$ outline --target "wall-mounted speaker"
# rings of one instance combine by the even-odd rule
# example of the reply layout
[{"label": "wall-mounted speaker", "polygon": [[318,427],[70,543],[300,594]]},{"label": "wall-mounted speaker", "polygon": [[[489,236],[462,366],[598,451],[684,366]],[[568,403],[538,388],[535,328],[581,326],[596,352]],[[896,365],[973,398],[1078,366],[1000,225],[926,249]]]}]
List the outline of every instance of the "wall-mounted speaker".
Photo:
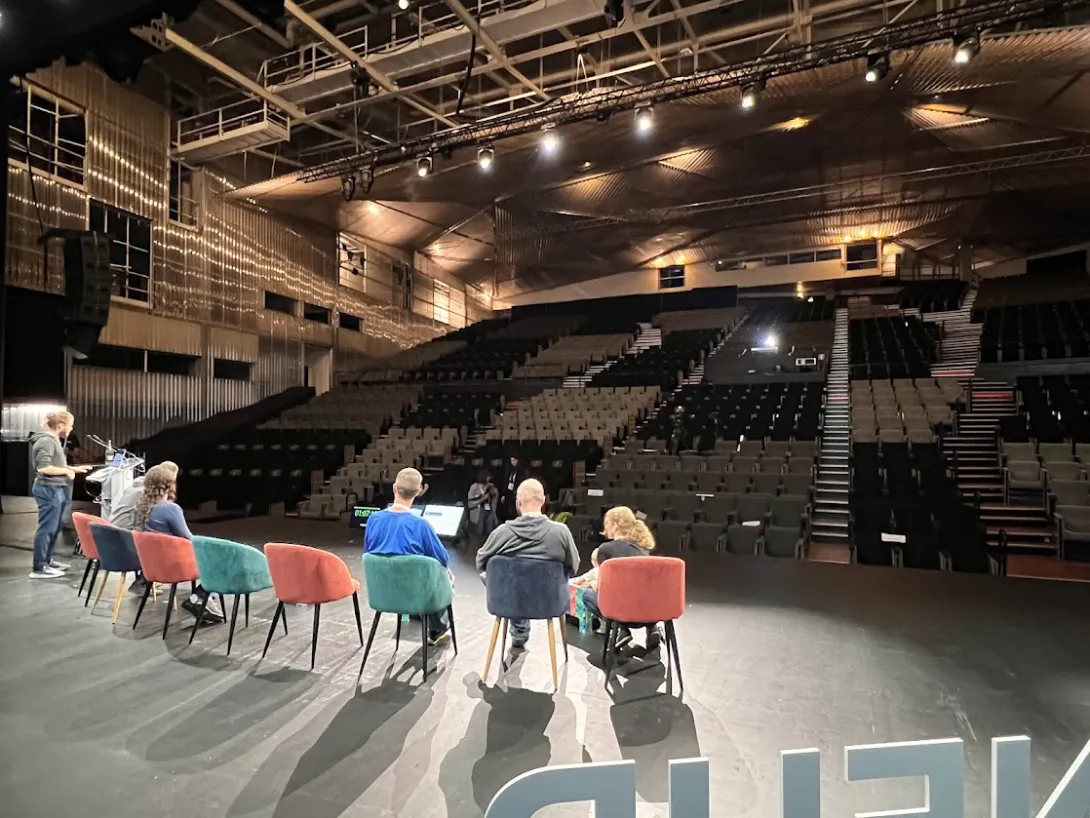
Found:
[{"label": "wall-mounted speaker", "polygon": [[42,240],[59,239],[63,241],[63,256],[65,272],[64,349],[79,358],[86,358],[98,340],[99,334],[108,321],[113,280],[113,272],[110,265],[110,241],[107,235],[88,231],[52,230]]}]

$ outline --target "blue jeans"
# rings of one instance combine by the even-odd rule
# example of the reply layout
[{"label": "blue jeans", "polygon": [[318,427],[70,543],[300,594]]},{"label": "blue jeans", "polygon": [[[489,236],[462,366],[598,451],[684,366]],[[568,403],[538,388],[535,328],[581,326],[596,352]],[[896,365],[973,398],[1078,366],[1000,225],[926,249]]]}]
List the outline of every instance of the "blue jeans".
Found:
[{"label": "blue jeans", "polygon": [[32,492],[38,506],[38,526],[34,540],[33,568],[37,571],[48,565],[52,559],[54,547],[62,526],[63,515],[68,502],[67,488],[63,485],[49,485],[35,479]]}]

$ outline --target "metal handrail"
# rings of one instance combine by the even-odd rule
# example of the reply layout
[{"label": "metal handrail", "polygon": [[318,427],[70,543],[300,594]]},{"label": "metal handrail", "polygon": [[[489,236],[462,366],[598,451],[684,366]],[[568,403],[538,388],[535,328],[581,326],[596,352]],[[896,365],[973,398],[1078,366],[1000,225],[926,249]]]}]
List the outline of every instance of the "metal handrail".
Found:
[{"label": "metal handrail", "polygon": [[177,124],[177,144],[181,145],[228,134],[236,130],[253,125],[276,125],[288,130],[290,126],[290,119],[286,114],[271,106],[266,102],[247,99],[223,107],[179,120]]}]

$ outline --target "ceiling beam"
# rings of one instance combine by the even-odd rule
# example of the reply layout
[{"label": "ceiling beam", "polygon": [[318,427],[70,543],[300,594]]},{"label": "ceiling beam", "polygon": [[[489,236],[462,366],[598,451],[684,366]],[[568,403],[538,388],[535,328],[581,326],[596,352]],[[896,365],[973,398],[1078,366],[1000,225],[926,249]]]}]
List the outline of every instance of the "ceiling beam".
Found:
[{"label": "ceiling beam", "polygon": [[401,91],[391,79],[368,62],[316,19],[291,0],[284,0],[284,9],[344,57],[364,70],[384,91],[431,118],[449,127],[457,127],[458,123],[448,118],[436,110]]},{"label": "ceiling beam", "polygon": [[476,19],[462,4],[459,0],[445,0],[446,4],[476,37],[490,54],[497,62],[499,66],[511,73],[518,81],[531,90],[544,101],[552,99],[542,88],[531,80],[517,68],[507,56],[499,45],[485,32]]},{"label": "ceiling beam", "polygon": [[275,29],[265,23],[253,14],[233,0],[215,0],[216,3],[229,12],[239,18],[283,48],[290,50],[292,46],[285,36]]}]

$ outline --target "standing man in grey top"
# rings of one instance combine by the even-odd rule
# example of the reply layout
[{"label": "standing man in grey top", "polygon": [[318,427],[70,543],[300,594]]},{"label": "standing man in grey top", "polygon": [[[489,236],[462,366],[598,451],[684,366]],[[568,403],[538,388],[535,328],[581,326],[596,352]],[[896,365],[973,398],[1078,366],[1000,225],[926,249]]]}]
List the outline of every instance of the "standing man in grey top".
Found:
[{"label": "standing man in grey top", "polygon": [[46,418],[42,430],[31,437],[31,461],[35,474],[32,492],[38,506],[38,526],[34,541],[32,580],[62,577],[69,566],[53,560],[53,550],[62,526],[65,509],[68,503],[68,486],[77,471],[86,471],[89,467],[69,467],[60,439],[68,434],[75,424],[72,413],[61,411],[50,413]]}]

